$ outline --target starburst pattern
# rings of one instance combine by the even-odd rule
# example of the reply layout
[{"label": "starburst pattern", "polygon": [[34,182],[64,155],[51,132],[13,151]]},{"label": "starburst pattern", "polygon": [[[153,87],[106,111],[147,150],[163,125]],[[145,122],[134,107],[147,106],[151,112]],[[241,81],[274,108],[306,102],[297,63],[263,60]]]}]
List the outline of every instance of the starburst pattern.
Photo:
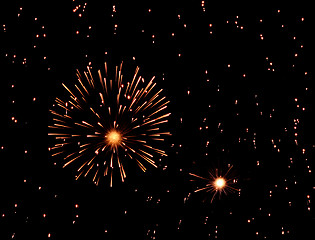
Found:
[{"label": "starburst pattern", "polygon": [[[220,174],[218,169],[215,169],[215,174],[210,171],[209,172],[209,177],[207,178],[191,173],[188,174],[199,179],[206,181],[206,185],[201,187],[201,188],[196,189],[194,192],[204,191],[213,193],[211,200],[211,204],[218,193],[219,197],[220,197],[222,193],[227,194],[234,191],[238,191],[239,190],[231,186],[232,185],[237,182],[235,181],[237,180],[228,177],[229,174],[233,166],[230,166],[226,173],[224,175]],[[194,179],[190,181],[195,181],[195,179]]]},{"label": "starburst pattern", "polygon": [[112,186],[114,168],[118,167],[122,182],[126,178],[126,174],[123,163],[130,159],[136,162],[142,171],[146,171],[146,163],[156,167],[155,158],[159,156],[168,156],[164,151],[154,146],[157,141],[163,141],[169,133],[161,129],[168,120],[170,113],[165,113],[169,102],[162,94],[163,89],[158,89],[153,77],[150,81],[145,81],[143,77],[139,76],[139,67],[137,67],[132,79],[123,84],[122,65],[116,67],[115,77],[112,81],[107,74],[107,62],[104,66],[104,74],[100,69],[95,80],[89,66],[83,75],[77,70],[78,83],[73,88],[69,88],[64,84],[62,84],[70,95],[67,101],[56,98],[56,103],[50,111],[53,116],[53,125],[49,126],[50,130],[49,135],[54,136],[56,144],[48,150],[53,151],[52,156],[63,155],[64,162],[63,167],[73,163],[78,167],[76,179],[91,174],[97,186],[102,176],[110,176],[110,186]]}]

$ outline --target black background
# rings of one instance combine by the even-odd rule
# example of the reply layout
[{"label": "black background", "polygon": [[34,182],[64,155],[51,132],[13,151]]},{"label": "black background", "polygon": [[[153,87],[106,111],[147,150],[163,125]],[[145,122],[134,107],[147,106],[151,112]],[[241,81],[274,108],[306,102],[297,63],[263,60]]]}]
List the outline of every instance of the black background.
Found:
[{"label": "black background", "polygon": [[[47,239],[50,232],[52,239],[154,239],[291,239],[299,239],[303,233],[313,238],[314,214],[312,206],[315,188],[313,173],[308,173],[307,164],[312,170],[314,140],[313,91],[314,44],[313,29],[314,18],[309,5],[280,6],[266,3],[262,6],[242,4],[216,6],[210,1],[205,1],[206,12],[202,12],[201,1],[160,1],[143,3],[135,1],[89,1],[81,18],[73,10],[78,4],[84,5],[84,1],[47,1],[43,3],[12,1],[1,5],[0,19],[1,125],[0,147],[1,171],[0,239]],[[94,70],[100,68],[106,60],[112,70],[123,60],[126,74],[132,75],[136,66],[140,66],[141,74],[147,79],[155,75],[159,85],[171,101],[169,129],[173,134],[162,146],[170,155],[161,162],[159,169],[151,169],[146,174],[129,165],[127,183],[114,182],[114,188],[109,188],[107,181],[98,188],[88,179],[74,181],[74,170],[70,166],[63,169],[59,162],[55,165],[47,149],[54,140],[47,138],[47,126],[51,118],[48,111],[56,97],[68,95],[61,86],[61,82],[75,82],[75,69],[83,70],[91,60]],[[235,187],[241,188],[241,195],[235,192],[209,202],[210,193],[193,193],[196,186],[190,182],[189,172],[206,176],[208,170],[218,168],[223,172],[227,170],[227,164],[234,165],[232,175],[239,180]],[[300,120],[297,130],[293,130],[295,118]],[[255,132],[257,149],[252,148]],[[288,169],[290,156],[295,160]],[[271,139],[275,140],[278,147],[274,149]],[[311,204],[307,206],[307,195],[310,195]],[[294,145],[296,131],[299,145]],[[114,4],[117,11],[112,18]],[[184,199],[190,193],[189,199],[184,203]],[[206,149],[205,141],[211,142]],[[283,226],[286,235],[281,234]],[[12,116],[19,121],[14,123]],[[274,67],[275,72],[267,70]],[[26,57],[27,63],[21,64]],[[295,97],[300,107],[296,106]]]}]

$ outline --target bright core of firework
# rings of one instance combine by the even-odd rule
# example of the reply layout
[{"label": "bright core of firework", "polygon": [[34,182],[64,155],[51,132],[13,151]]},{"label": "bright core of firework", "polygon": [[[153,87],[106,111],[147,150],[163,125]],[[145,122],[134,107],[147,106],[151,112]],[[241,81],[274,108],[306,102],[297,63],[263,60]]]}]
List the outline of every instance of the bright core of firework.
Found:
[{"label": "bright core of firework", "polygon": [[122,137],[120,133],[118,131],[114,130],[110,130],[106,136],[106,137],[108,144],[113,145],[111,146],[116,146],[120,144]]},{"label": "bright core of firework", "polygon": [[224,178],[220,177],[218,178],[216,178],[214,182],[214,187],[215,185],[216,189],[220,189],[224,188],[226,184],[226,180]]}]

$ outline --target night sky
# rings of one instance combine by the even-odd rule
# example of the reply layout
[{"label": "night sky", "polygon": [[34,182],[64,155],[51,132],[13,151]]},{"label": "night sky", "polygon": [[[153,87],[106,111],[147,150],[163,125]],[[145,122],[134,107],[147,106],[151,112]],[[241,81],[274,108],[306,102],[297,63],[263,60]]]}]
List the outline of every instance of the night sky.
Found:
[{"label": "night sky", "polygon": [[[104,1],[74,1],[6,1],[0,5],[0,99],[1,106],[0,129],[0,197],[0,239],[171,239],[301,239],[302,235],[314,238],[315,214],[313,204],[315,195],[314,164],[314,82],[313,70],[315,65],[314,30],[315,17],[310,4],[280,5],[263,3],[248,5],[242,3],[214,5],[212,1]],[[132,160],[126,165],[127,179],[123,184],[118,177],[110,188],[107,178],[97,187],[90,177],[75,179],[76,169],[69,165],[63,169],[64,159],[52,156],[48,148],[55,144],[54,138],[47,136],[48,126],[52,121],[51,109],[56,97],[65,98],[69,95],[61,83],[76,84],[76,68],[83,72],[88,65],[96,75],[106,60],[112,73],[117,65],[124,61],[123,72],[127,79],[132,77],[137,65],[144,79],[154,79],[170,102],[168,111],[172,113],[165,128],[173,134],[157,145],[169,155],[155,160],[159,168],[149,167],[145,174]],[[228,176],[235,191],[219,194],[211,201],[214,192],[194,191],[205,186],[206,182],[198,180],[189,173],[208,178],[208,172],[225,174],[232,165]]]}]

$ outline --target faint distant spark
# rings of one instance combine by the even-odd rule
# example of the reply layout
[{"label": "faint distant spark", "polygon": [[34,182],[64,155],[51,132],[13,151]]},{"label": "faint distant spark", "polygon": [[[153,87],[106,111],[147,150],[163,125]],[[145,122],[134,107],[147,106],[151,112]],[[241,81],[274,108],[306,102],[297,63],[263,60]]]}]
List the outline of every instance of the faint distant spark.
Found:
[{"label": "faint distant spark", "polygon": [[[192,173],[189,173],[189,175],[196,177],[202,180],[206,181],[206,185],[201,187],[201,188],[196,189],[194,192],[204,191],[214,193],[211,199],[211,204],[218,193],[220,197],[222,193],[226,194],[233,191],[237,191],[239,190],[230,186],[231,185],[235,183],[235,179],[231,179],[227,178],[228,175],[233,166],[231,166],[226,173],[222,176],[222,175],[218,173],[218,169],[216,169],[215,174],[214,174],[209,171],[209,178],[205,178]],[[190,181],[194,181],[196,180],[192,180]]]},{"label": "faint distant spark", "polygon": [[149,82],[138,76],[139,67],[137,67],[132,79],[128,80],[123,84],[122,65],[117,66],[114,80],[109,79],[107,72],[107,63],[105,63],[105,77],[102,76],[102,72],[98,69],[98,75],[95,79],[89,66],[83,76],[77,69],[78,83],[74,85],[72,89],[62,84],[69,93],[69,97],[66,101],[56,98],[55,110],[50,110],[54,124],[50,128],[49,136],[55,136],[56,144],[48,150],[55,151],[52,156],[62,154],[65,161],[63,167],[76,162],[78,169],[77,179],[81,176],[93,175],[93,180],[97,186],[102,176],[110,176],[110,186],[112,186],[114,168],[118,167],[122,182],[126,177],[123,163],[130,159],[135,160],[142,171],[146,171],[145,162],[157,167],[154,160],[157,156],[167,156],[166,152],[155,147],[156,141],[163,141],[166,135],[171,133],[160,130],[161,126],[168,121],[169,113],[164,113],[169,102],[162,94],[162,89],[158,89],[153,77]]}]

